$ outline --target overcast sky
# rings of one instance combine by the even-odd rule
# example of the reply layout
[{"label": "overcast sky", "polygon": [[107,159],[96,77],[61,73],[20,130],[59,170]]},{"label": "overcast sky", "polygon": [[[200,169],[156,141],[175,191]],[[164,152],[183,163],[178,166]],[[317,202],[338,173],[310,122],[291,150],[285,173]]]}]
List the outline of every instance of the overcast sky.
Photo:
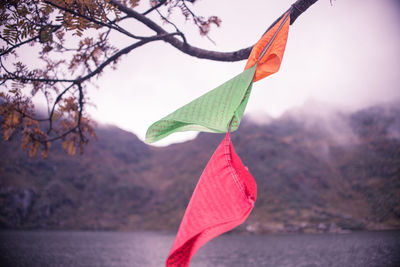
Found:
[{"label": "overcast sky", "polygon": [[[321,101],[348,108],[359,108],[368,105],[400,98],[400,5],[398,0],[336,0],[331,7],[330,0],[320,0],[300,16],[290,28],[288,41],[283,61],[279,72],[255,83],[245,114],[267,114],[276,118],[290,108],[300,106],[305,102],[310,100]],[[198,59],[184,54],[164,42],[158,42],[140,48],[123,57],[116,70],[107,69],[105,73],[97,82],[99,89],[90,90],[89,95],[91,100],[98,107],[89,109],[92,116],[100,122],[113,124],[135,133],[143,140],[147,129],[151,124],[190,101],[214,88],[241,72],[245,65],[246,61],[230,63]],[[188,31],[187,38],[189,43],[207,49],[222,51],[230,51],[247,47],[255,43],[270,24],[286,10],[295,0],[253,0],[243,1],[221,0],[198,0],[193,9],[204,16],[217,15],[223,20],[220,28],[213,28],[210,34],[216,45],[201,37],[191,23],[178,22],[182,29]],[[163,145],[188,138],[194,134],[172,134],[155,145]],[[121,46],[128,43],[125,39],[120,39]],[[141,30],[140,25],[126,25]]]}]

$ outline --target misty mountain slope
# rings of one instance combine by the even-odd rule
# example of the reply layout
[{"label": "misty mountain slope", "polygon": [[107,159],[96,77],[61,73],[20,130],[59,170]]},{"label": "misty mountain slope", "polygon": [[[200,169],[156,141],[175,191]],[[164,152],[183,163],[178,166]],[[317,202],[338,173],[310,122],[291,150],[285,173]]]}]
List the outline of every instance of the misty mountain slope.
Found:
[{"label": "misty mountain slope", "polygon": [[[400,227],[400,109],[397,105],[373,107],[349,114],[336,111],[312,112],[300,109],[289,112],[275,120],[269,119],[268,124],[253,123],[251,119],[244,120],[239,130],[232,134],[233,143],[244,164],[248,166],[258,185],[258,197],[255,208],[249,218],[239,229],[264,232],[314,231],[340,231],[344,229],[391,229]],[[100,229],[155,229],[176,230],[195,186],[210,157],[223,138],[223,134],[200,133],[196,139],[164,147],[152,147],[145,144],[132,134],[114,127],[101,127],[97,130],[98,141],[92,142],[83,155],[67,156],[60,146],[54,146],[48,159],[28,158],[19,148],[17,142],[0,143],[0,225],[4,228]]]},{"label": "misty mountain slope", "polygon": [[[146,180],[141,178],[140,171],[149,167],[142,159],[151,158],[151,150],[134,135],[114,127],[98,128],[98,141],[89,146],[83,155],[69,156],[62,150],[59,144],[54,146],[48,159],[43,160],[39,157],[29,158],[24,152],[20,150],[18,142],[8,143],[1,143],[1,183],[0,194],[5,202],[17,199],[15,205],[2,205],[2,216],[12,219],[4,221],[7,226],[17,227],[21,225],[28,227],[55,227],[80,228],[107,228],[110,223],[113,228],[124,223],[122,219],[128,213],[138,213],[151,197],[152,192],[148,185]],[[27,195],[31,196],[27,204],[23,203]],[[99,220],[99,216],[110,216],[105,220]],[[118,206],[123,203],[124,211]],[[97,226],[99,221],[106,224]]]}]

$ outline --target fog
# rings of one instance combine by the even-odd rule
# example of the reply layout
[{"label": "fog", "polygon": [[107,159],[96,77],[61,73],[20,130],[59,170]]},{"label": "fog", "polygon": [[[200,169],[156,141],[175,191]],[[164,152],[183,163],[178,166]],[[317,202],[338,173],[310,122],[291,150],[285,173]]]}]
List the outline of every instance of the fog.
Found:
[{"label": "fog", "polygon": [[[278,118],[289,110],[301,107],[314,101],[324,103],[323,106],[334,106],[347,111],[353,111],[373,105],[399,100],[400,96],[400,48],[400,5],[398,0],[320,0],[298,18],[290,28],[288,41],[280,72],[255,83],[245,114],[261,118]],[[201,95],[209,91],[241,72],[245,65],[245,61],[230,63],[198,59],[184,54],[164,42],[155,42],[140,48],[123,57],[116,71],[106,67],[104,74],[88,86],[88,103],[87,110],[93,118],[101,123],[112,124],[134,133],[143,140],[147,129],[151,124]],[[196,27],[180,18],[177,12],[171,17],[182,30],[187,31],[187,41],[193,45],[206,49],[221,51],[234,51],[254,44],[270,24],[286,10],[295,1],[291,0],[267,1],[253,0],[245,2],[224,0],[213,2],[203,0],[195,3],[192,10],[204,16],[217,15],[222,19],[221,27],[212,29],[210,35],[215,44],[200,36]],[[165,145],[195,137],[196,132],[174,134],[154,144]],[[128,39],[115,35],[110,37],[121,47],[131,43]],[[32,51],[21,51],[24,61],[36,62],[32,58],[36,52]],[[151,34],[144,27],[134,23],[125,26],[137,28],[143,34]],[[145,0],[139,8],[146,10],[148,4]],[[39,104],[45,100],[39,98],[35,103]],[[162,24],[153,13],[153,18]]]}]

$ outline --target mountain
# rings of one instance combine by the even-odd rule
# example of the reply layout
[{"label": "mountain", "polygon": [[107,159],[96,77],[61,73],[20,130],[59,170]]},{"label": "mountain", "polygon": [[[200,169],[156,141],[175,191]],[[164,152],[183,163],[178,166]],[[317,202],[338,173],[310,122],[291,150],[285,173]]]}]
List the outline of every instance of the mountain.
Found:
[{"label": "mountain", "polygon": [[[400,104],[376,106],[351,113],[347,113],[316,107],[293,110],[276,119],[269,118],[267,123],[258,123],[247,117],[242,123],[239,130],[232,134],[233,143],[244,164],[248,166],[258,185],[258,197],[256,205],[249,218],[237,231],[272,232],[337,232],[355,230],[400,229]],[[0,227],[10,229],[82,229],[105,230],[176,230],[199,177],[212,154],[223,138],[222,134],[200,133],[196,139],[164,147],[154,147],[146,145],[133,134],[112,126],[102,126],[97,129],[98,140],[91,143],[83,155],[68,156],[58,144],[53,145],[48,159],[30,158],[19,147],[19,139],[0,143]]]}]

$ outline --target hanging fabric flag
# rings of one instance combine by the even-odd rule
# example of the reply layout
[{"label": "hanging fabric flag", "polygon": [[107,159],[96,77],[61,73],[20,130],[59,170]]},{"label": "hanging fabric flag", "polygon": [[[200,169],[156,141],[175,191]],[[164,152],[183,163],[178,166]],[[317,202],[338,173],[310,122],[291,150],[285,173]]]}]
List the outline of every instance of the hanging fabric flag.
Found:
[{"label": "hanging fabric flag", "polygon": [[287,41],[290,22],[290,13],[288,12],[283,15],[282,19],[263,35],[263,36],[256,44],[253,48],[245,67],[245,70],[250,68],[257,64],[257,67],[254,78],[254,82],[266,77],[278,71],[280,67]]},{"label": "hanging fabric flag", "polygon": [[192,257],[200,247],[210,240],[217,236],[234,228],[246,220],[254,205],[257,193],[256,183],[248,170],[242,163],[239,157],[235,152],[230,139],[230,134],[228,131],[225,137],[212,156],[201,176],[188,205],[186,210],[170,253],[166,263],[166,267],[179,266],[188,266]]},{"label": "hanging fabric flag", "polygon": [[238,127],[244,112],[251,91],[256,64],[250,68],[211,91],[198,98],[151,125],[147,131],[145,141],[151,143],[163,138],[172,133],[178,131],[191,131],[189,130],[212,132],[223,133],[228,131],[229,125],[232,132],[235,131]]},{"label": "hanging fabric flag", "polygon": [[198,98],[151,125],[147,131],[145,141],[151,143],[159,140],[174,132],[181,131],[198,131],[215,132],[219,133],[228,131],[229,125],[231,126],[231,131],[235,131],[239,125],[249,98],[253,81],[257,81],[265,77],[278,71],[282,60],[287,40],[288,32],[290,21],[289,12],[283,15],[283,18],[270,29],[263,36],[255,45],[246,64],[245,71],[211,91]]}]

